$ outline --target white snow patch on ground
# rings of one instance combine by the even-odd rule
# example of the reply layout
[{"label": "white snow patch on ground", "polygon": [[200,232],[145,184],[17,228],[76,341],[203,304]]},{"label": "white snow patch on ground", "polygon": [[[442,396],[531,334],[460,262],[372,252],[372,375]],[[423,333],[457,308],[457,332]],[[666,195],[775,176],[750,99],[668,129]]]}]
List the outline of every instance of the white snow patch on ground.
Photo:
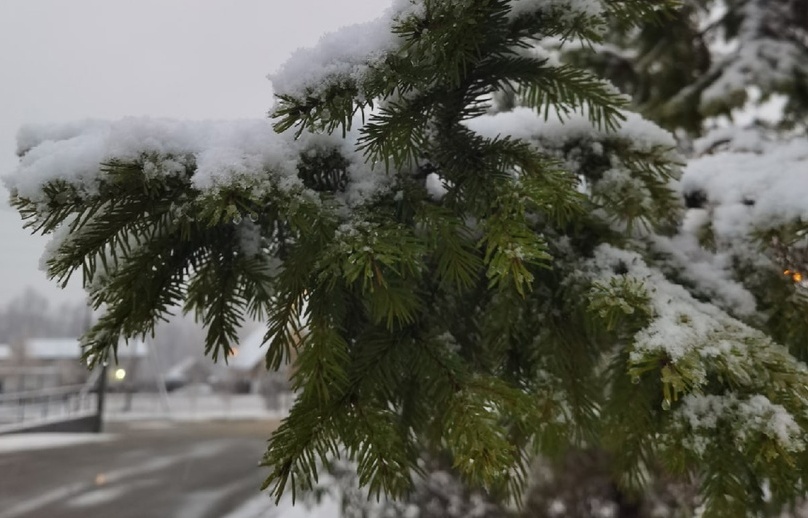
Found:
[{"label": "white snow patch on ground", "polygon": [[131,488],[120,486],[118,487],[109,487],[97,489],[77,496],[69,500],[66,504],[72,507],[90,507],[109,502],[118,498]]},{"label": "white snow patch on ground", "polygon": [[241,420],[262,420],[279,419],[285,417],[293,402],[290,395],[285,394],[280,397],[279,408],[268,408],[263,396],[255,394],[236,395],[228,394],[218,394],[172,393],[163,399],[159,394],[143,393],[135,393],[127,410],[126,394],[108,394],[105,419],[112,422],[149,420],[153,423],[157,420],[180,421]]},{"label": "white snow patch on ground", "polygon": [[276,507],[268,494],[262,493],[248,500],[240,506],[223,517],[224,518],[253,518],[266,517],[271,510],[276,509]]},{"label": "white snow patch on ground", "polygon": [[338,518],[340,515],[338,502],[330,499],[325,500],[315,507],[308,507],[302,503],[292,506],[291,501],[287,501],[285,506],[283,501],[278,508],[278,517],[287,518]]},{"label": "white snow patch on ground", "polygon": [[340,515],[338,502],[332,498],[324,497],[319,505],[311,507],[299,502],[293,506],[290,498],[283,498],[278,506],[267,494],[262,493],[246,502],[222,518],[338,518]]},{"label": "white snow patch on ground", "polygon": [[23,451],[36,450],[66,447],[76,445],[97,442],[104,442],[112,440],[116,437],[111,434],[51,433],[23,433],[0,436],[0,454],[7,453],[15,453]]},{"label": "white snow patch on ground", "polygon": [[[204,516],[208,510],[214,507],[217,503],[236,491],[246,486],[252,487],[254,482],[253,476],[247,479],[236,480],[222,487],[214,489],[206,488],[198,491],[194,491],[186,494],[183,506],[174,514],[172,518],[196,518],[200,516]],[[261,514],[260,516],[265,516],[265,514]]]}]

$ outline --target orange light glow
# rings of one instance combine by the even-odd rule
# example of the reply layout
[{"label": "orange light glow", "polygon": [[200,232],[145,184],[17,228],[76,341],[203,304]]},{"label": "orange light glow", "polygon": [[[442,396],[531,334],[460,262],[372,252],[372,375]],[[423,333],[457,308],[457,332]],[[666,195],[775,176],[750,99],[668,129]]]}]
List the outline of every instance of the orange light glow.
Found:
[{"label": "orange light glow", "polygon": [[787,276],[791,277],[792,281],[796,283],[802,283],[804,279],[804,275],[800,272],[795,270],[786,269],[783,273]]}]

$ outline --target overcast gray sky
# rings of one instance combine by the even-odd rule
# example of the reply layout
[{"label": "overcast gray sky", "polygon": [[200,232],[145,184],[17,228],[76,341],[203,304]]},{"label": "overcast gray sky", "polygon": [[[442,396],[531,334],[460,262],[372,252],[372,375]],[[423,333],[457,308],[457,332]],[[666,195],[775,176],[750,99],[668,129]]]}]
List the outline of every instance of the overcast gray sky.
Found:
[{"label": "overcast gray sky", "polygon": [[[265,75],[278,67],[294,49],[315,43],[321,34],[345,25],[377,18],[390,3],[386,0],[125,0],[1,0],[0,5],[0,175],[7,174],[15,168],[15,133],[21,124],[65,121],[88,118],[118,118],[130,115],[193,119],[263,117],[272,103],[271,86]],[[83,294],[77,285],[59,291],[38,268],[38,259],[47,240],[22,230],[19,216],[7,206],[7,192],[0,189],[0,306],[31,286],[55,301],[79,300]]]}]

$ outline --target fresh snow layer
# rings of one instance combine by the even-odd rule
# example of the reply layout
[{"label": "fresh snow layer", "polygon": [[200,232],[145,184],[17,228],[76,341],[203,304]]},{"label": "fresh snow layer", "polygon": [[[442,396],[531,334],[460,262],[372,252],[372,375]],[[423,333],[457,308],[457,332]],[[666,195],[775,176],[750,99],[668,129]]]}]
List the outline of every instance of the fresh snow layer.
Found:
[{"label": "fresh snow layer", "polygon": [[596,250],[592,266],[601,278],[607,280],[620,275],[613,273],[617,266],[626,269],[631,277],[644,281],[648,289],[653,317],[649,325],[634,335],[634,346],[631,355],[632,361],[641,361],[645,355],[662,352],[675,363],[693,352],[704,358],[735,355],[739,359],[746,356],[748,345],[744,339],[750,337],[761,338],[762,334],[730,316],[716,306],[698,301],[682,286],[668,281],[661,272],[647,265],[639,254],[604,245]]},{"label": "fresh snow layer", "polygon": [[[140,161],[146,176],[172,176],[192,170],[191,186],[203,192],[234,186],[245,187],[259,191],[274,184],[281,189],[305,189],[296,172],[300,155],[322,149],[337,149],[348,161],[349,181],[341,200],[350,205],[362,203],[389,185],[391,177],[373,169],[355,149],[358,132],[349,132],[347,136],[304,133],[296,139],[293,132],[275,133],[270,120],[204,121],[180,121],[146,118],[126,118],[118,121],[90,121],[61,125],[25,126],[18,135],[18,151],[22,156],[16,172],[3,179],[9,190],[21,197],[38,203],[46,201],[45,187],[54,182],[64,182],[76,188],[81,196],[98,194],[99,186],[104,176],[103,165],[111,161]],[[58,246],[65,236],[57,236],[54,246]]]},{"label": "fresh snow layer", "polygon": [[[717,59],[712,70],[704,75],[708,77],[717,75],[717,79],[703,91],[701,101],[702,109],[708,108],[714,104],[720,105],[739,93],[745,92],[750,84],[761,85],[767,92],[779,85],[790,83],[795,75],[808,73],[808,62],[804,57],[804,52],[799,43],[799,35],[789,34],[786,38],[782,21],[792,16],[790,2],[776,2],[769,0],[747,0],[738,7],[739,14],[744,17],[733,39],[721,43],[729,50],[722,59]],[[777,38],[770,36],[776,34]]]},{"label": "fresh snow layer", "polygon": [[278,95],[287,95],[299,98],[321,95],[323,85],[338,83],[352,83],[361,85],[363,79],[371,67],[382,62],[385,56],[396,49],[400,42],[400,37],[391,31],[395,19],[400,19],[420,13],[423,8],[423,3],[409,0],[395,0],[390,8],[381,17],[369,22],[348,26],[322,36],[318,44],[311,48],[298,49],[281,67],[277,72],[268,75],[274,90]]},{"label": "fresh snow layer", "polygon": [[[783,142],[769,142],[752,132],[748,131],[725,136],[732,141],[734,150],[704,156],[688,161],[681,182],[681,188],[684,193],[702,192],[707,197],[708,209],[712,211],[713,230],[717,237],[731,239],[742,237],[754,228],[770,228],[798,219],[808,220],[808,141],[803,138],[797,138]],[[712,144],[701,144],[708,148],[717,146],[722,140],[713,138]]]},{"label": "fresh snow layer", "polygon": [[801,429],[792,416],[782,405],[774,404],[764,395],[756,395],[744,400],[731,393],[723,396],[690,394],[683,397],[681,406],[677,410],[677,417],[695,433],[684,445],[699,455],[704,455],[706,451],[706,442],[700,436],[706,431],[712,434],[722,420],[742,424],[733,428],[732,433],[734,441],[740,447],[751,441],[757,441],[760,434],[775,440],[788,451],[795,452],[802,451],[806,445]]},{"label": "fresh snow layer", "polygon": [[68,433],[21,433],[0,436],[0,454],[9,453],[16,453],[24,451],[60,448],[91,443],[107,442],[113,440],[116,436],[109,434],[90,434]]},{"label": "fresh snow layer", "polygon": [[605,10],[603,3],[599,0],[511,0],[511,16],[514,17],[526,14],[530,14],[541,11],[547,11],[552,9],[563,10],[567,12],[571,17],[584,15],[591,17],[603,15]]},{"label": "fresh snow layer", "polygon": [[706,220],[706,210],[689,210],[685,215],[681,233],[671,237],[655,236],[651,238],[656,249],[670,256],[680,275],[695,286],[699,293],[706,295],[723,309],[738,317],[752,316],[757,309],[757,304],[753,295],[738,281],[733,278],[733,255],[729,252],[711,252],[702,247],[697,237],[699,230]]},{"label": "fresh snow layer", "polygon": [[48,183],[61,180],[78,187],[80,192],[90,194],[97,192],[101,164],[117,159],[122,161],[147,159],[146,173],[171,175],[184,171],[189,160],[194,160],[197,168],[191,182],[197,189],[204,190],[235,182],[253,179],[269,172],[291,177],[296,174],[294,148],[289,142],[290,137],[276,134],[269,120],[214,121],[187,122],[147,118],[126,118],[115,122],[91,121],[63,125],[27,126],[22,128],[18,136],[18,151],[22,157],[16,172],[5,180],[6,186],[20,196],[36,201],[43,201],[42,187]]},{"label": "fresh snow layer", "polygon": [[[370,22],[348,26],[322,36],[316,47],[298,49],[277,71],[268,75],[277,94],[302,99],[310,96],[317,97],[324,93],[323,87],[332,84],[350,84],[359,87],[361,93],[362,83],[371,69],[383,63],[385,57],[396,50],[402,43],[400,36],[391,30],[397,21],[413,16],[422,16],[425,8],[423,0],[395,0],[390,8],[380,17]],[[512,0],[510,17],[550,10],[567,14],[571,17],[584,16],[594,17],[602,15],[605,9],[601,0]]]},{"label": "fresh snow layer", "polygon": [[397,42],[389,27],[389,18],[384,17],[373,21],[349,26],[323,36],[315,47],[297,49],[277,72],[268,75],[275,92],[280,95],[289,95],[296,97],[319,94],[318,88],[327,83],[322,79],[328,77],[329,81],[342,82],[361,82],[370,65],[380,62],[395,46]]},{"label": "fresh snow layer", "polygon": [[482,116],[466,122],[467,127],[485,137],[492,138],[500,136],[508,136],[529,140],[537,140],[547,147],[560,148],[569,143],[580,140],[596,141],[611,137],[629,140],[635,149],[650,151],[656,147],[675,148],[677,144],[672,134],[633,112],[624,112],[625,119],[616,131],[612,132],[594,127],[584,112],[567,115],[556,115],[551,112],[546,118],[532,109],[520,106],[512,111]]}]

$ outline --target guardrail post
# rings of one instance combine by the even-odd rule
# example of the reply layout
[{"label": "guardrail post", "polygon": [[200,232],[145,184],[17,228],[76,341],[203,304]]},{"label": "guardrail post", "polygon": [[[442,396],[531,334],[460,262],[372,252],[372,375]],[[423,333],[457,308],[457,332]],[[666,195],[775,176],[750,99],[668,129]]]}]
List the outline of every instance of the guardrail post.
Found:
[{"label": "guardrail post", "polygon": [[102,368],[100,379],[99,379],[96,420],[95,429],[95,433],[101,433],[103,429],[103,415],[104,411],[105,395],[107,384],[107,363],[104,361]]}]

